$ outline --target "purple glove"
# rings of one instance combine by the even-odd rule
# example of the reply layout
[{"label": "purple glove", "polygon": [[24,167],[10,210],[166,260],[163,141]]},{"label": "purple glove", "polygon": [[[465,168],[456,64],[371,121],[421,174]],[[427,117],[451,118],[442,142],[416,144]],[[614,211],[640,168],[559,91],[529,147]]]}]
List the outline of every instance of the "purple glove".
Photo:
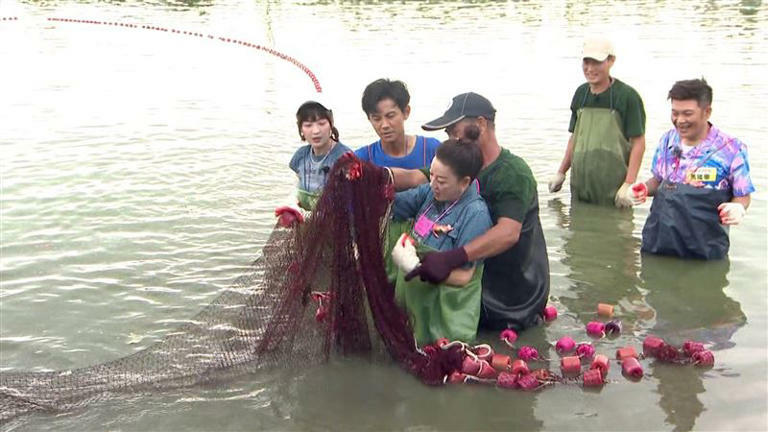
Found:
[{"label": "purple glove", "polygon": [[405,280],[408,281],[419,274],[421,280],[435,284],[439,283],[447,279],[452,270],[461,266],[468,262],[468,257],[466,252],[463,247],[457,248],[442,252],[434,252],[426,254],[421,260],[421,264],[405,276]]}]

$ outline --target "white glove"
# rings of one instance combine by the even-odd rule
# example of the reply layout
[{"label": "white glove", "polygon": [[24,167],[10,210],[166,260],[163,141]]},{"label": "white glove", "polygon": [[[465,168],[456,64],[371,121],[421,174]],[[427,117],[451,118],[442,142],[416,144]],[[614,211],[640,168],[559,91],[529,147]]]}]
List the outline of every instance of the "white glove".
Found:
[{"label": "white glove", "polygon": [[549,192],[553,193],[560,191],[565,180],[565,174],[561,173],[562,172],[558,172],[550,178],[548,184]]},{"label": "white glove", "polygon": [[408,274],[421,263],[417,255],[413,240],[407,233],[403,233],[399,238],[392,250],[391,255],[396,266]]},{"label": "white glove", "polygon": [[745,215],[746,211],[745,207],[741,203],[733,202],[724,202],[726,203],[721,203],[718,207],[721,224],[726,225],[736,225],[740,223]]},{"label": "white glove", "polygon": [[631,184],[624,182],[618,190],[615,195],[615,206],[618,208],[628,208],[634,206],[634,197],[631,188]]},{"label": "white glove", "polygon": [[626,192],[632,202],[633,206],[639,205],[645,202],[647,198],[648,194],[648,190],[647,185],[643,182],[639,182],[631,185]]}]

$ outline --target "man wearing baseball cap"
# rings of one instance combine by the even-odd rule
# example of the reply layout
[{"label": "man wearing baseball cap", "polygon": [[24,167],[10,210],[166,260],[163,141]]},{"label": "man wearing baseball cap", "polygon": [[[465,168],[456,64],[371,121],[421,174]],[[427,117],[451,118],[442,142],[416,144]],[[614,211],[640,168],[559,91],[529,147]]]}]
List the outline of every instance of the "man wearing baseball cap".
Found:
[{"label": "man wearing baseball cap", "polygon": [[567,171],[572,167],[570,185],[573,198],[586,202],[619,207],[630,207],[632,201],[629,188],[636,180],[645,148],[645,113],[642,99],[633,88],[610,75],[610,70],[615,61],[615,52],[612,43],[604,37],[591,37],[584,41],[582,56],[582,69],[587,82],[578,87],[571,102],[571,117],[569,127],[571,133],[563,160],[557,172],[549,181],[549,192],[556,192],[561,189]]},{"label": "man wearing baseball cap", "polygon": [[485,266],[482,281],[482,304],[480,326],[487,329],[511,328],[521,330],[537,324],[541,313],[546,305],[549,292],[549,267],[545,241],[539,218],[539,210],[536,182],[528,165],[519,157],[500,147],[495,134],[495,110],[490,101],[481,95],[470,92],[454,97],[448,110],[440,117],[423,125],[424,130],[445,130],[451,138],[467,138],[465,132],[473,129],[480,132],[476,142],[483,154],[483,167],[477,178],[480,192],[490,209],[493,227],[484,234],[462,247],[446,251],[427,254],[422,257],[420,265],[406,276],[407,280],[418,275],[424,280],[435,283],[445,280],[451,271],[466,263],[484,259]]}]

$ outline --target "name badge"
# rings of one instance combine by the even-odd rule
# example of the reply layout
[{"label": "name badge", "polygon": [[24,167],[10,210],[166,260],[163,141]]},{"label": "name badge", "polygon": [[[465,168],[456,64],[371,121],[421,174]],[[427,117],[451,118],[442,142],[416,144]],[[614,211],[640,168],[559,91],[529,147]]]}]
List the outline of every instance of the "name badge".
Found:
[{"label": "name badge", "polygon": [[414,232],[418,235],[423,238],[427,237],[432,230],[433,226],[434,226],[434,222],[428,218],[423,213],[417,220],[414,226]]},{"label": "name badge", "polygon": [[701,167],[696,170],[688,173],[688,181],[709,182],[713,182],[716,180],[717,172],[716,168],[712,167]]}]

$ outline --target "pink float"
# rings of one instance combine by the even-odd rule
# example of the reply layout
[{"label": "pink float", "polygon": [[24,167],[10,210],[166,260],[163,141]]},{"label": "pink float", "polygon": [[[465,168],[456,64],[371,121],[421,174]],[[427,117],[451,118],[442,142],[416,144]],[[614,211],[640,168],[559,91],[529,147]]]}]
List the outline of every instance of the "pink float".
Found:
[{"label": "pink float", "polygon": [[580,372],[581,368],[581,362],[579,357],[575,356],[568,356],[561,359],[561,370],[565,373],[576,373]]},{"label": "pink float", "polygon": [[548,321],[546,322],[552,321],[556,319],[558,315],[556,308],[553,306],[546,306],[543,311],[542,315],[545,321]]},{"label": "pink float", "polygon": [[567,353],[573,351],[576,345],[575,341],[571,337],[565,336],[558,340],[555,347],[556,351],[560,354]]},{"label": "pink float", "polygon": [[608,357],[602,354],[597,354],[594,358],[590,366],[590,369],[599,370],[604,377],[607,375],[610,365]]}]

